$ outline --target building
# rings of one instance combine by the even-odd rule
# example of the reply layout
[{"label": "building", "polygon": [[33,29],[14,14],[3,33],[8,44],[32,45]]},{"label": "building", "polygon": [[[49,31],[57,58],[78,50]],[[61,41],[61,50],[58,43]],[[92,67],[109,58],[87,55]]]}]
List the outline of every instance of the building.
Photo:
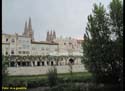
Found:
[{"label": "building", "polygon": [[[34,38],[34,32],[32,29],[32,25],[31,18],[29,18],[29,22],[27,27],[27,22],[25,22],[25,26],[24,31],[21,36],[16,33],[12,35],[8,34],[2,34],[2,55],[9,56],[9,66],[8,68],[10,75],[32,75],[45,74],[49,67],[53,66],[54,65],[58,68],[58,72],[61,73],[63,73],[68,72],[69,68],[68,69],[68,64],[71,63],[73,64],[75,68],[75,72],[79,72],[84,71],[84,67],[81,62],[82,50],[82,45],[81,47],[82,40],[78,40],[70,37],[68,38],[64,38],[58,37],[57,39],[56,32],[53,30],[47,32],[46,41],[36,41]],[[18,58],[21,57],[21,59]],[[33,57],[34,55],[34,59]]]}]

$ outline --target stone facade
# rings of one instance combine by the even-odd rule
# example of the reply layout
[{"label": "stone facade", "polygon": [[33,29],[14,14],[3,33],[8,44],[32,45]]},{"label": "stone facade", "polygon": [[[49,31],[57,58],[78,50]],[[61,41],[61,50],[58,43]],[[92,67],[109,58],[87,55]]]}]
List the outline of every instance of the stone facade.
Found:
[{"label": "stone facade", "polygon": [[[45,66],[41,67],[9,67],[8,69],[9,75],[36,75],[45,74],[49,71],[47,70],[53,67],[51,66]],[[70,66],[67,65],[63,66],[56,66],[58,74],[59,73],[69,73],[70,68],[68,67]],[[72,66],[73,68],[73,72],[85,72],[88,70],[85,70],[84,65],[74,65]]]},{"label": "stone facade", "polygon": [[85,71],[84,66],[81,62],[82,53],[82,48],[81,43],[82,45],[82,40],[78,40],[73,38],[60,38],[56,36],[56,32],[53,30],[47,32],[47,36],[46,41],[35,41],[34,38],[34,33],[32,28],[31,19],[30,17],[28,26],[27,27],[27,22],[25,22],[25,26],[24,31],[22,35],[19,35],[16,33],[12,35],[8,34],[2,34],[2,55],[7,56],[9,56],[8,61],[9,61],[9,65],[8,70],[10,75],[26,75],[45,74],[48,69],[51,66],[56,66],[58,70],[59,73],[64,73],[68,72],[68,64],[71,62],[69,61],[73,61],[73,66],[74,72],[80,72]]},{"label": "stone facade", "polygon": [[75,72],[84,72],[86,71],[83,64],[81,64],[81,56],[73,57],[75,56],[9,56],[8,58],[9,62],[9,66],[8,69],[9,75],[33,75],[46,74],[49,69],[54,66],[57,68],[57,72],[60,73],[68,73],[70,69],[70,66],[68,66],[72,64],[72,69],[73,67],[72,71]]}]

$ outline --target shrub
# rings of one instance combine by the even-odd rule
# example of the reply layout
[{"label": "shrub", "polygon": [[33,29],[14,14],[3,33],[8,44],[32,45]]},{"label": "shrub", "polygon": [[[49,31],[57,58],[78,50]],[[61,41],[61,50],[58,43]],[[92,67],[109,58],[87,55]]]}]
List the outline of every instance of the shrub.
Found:
[{"label": "shrub", "polygon": [[47,74],[49,86],[51,87],[56,85],[57,83],[57,69],[55,67],[54,65],[54,67],[49,69]]}]

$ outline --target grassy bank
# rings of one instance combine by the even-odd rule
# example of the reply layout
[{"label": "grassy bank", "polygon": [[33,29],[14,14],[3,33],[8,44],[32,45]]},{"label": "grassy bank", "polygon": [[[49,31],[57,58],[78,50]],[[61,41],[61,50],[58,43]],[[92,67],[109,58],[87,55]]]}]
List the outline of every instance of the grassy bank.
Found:
[{"label": "grassy bank", "polygon": [[[19,84],[24,85],[25,85],[29,87],[35,87],[44,86],[48,86],[48,82],[47,75],[31,75],[33,76],[29,75],[31,76],[10,76],[9,75],[8,80],[5,84],[5,85],[8,84],[6,85],[10,84],[15,85],[21,85]],[[73,82],[84,82],[90,80],[92,76],[91,73],[87,72],[80,72],[78,73],[74,73],[73,72],[72,77],[71,77],[70,73],[68,73],[58,74],[58,83],[61,84],[59,83],[63,84],[61,83],[67,83],[71,81],[71,78]]]},{"label": "grassy bank", "polygon": [[[26,75],[28,76],[9,76],[8,79],[9,81],[20,80],[28,81],[32,80],[43,79],[47,79],[47,75],[28,75],[30,76]],[[81,77],[84,79],[90,78],[92,76],[91,73],[87,72],[79,72],[77,73],[73,73],[73,78],[80,78],[78,77],[82,78]],[[58,74],[58,77],[61,78],[70,78],[70,73],[64,73],[62,74]]]}]

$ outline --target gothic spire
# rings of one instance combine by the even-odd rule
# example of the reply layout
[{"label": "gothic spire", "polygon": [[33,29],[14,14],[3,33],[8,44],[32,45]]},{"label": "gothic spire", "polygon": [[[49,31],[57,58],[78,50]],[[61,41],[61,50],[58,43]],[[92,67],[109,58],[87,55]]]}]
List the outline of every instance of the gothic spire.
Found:
[{"label": "gothic spire", "polygon": [[28,30],[31,31],[32,31],[32,27],[31,18],[30,16],[29,21]]},{"label": "gothic spire", "polygon": [[46,41],[49,41],[49,30],[47,33]]},{"label": "gothic spire", "polygon": [[50,36],[50,41],[52,41],[53,34],[51,29]]},{"label": "gothic spire", "polygon": [[53,39],[56,39],[56,33],[54,29],[53,34]]},{"label": "gothic spire", "polygon": [[28,29],[27,26],[27,21],[25,21],[25,24],[24,31],[23,35],[26,35]]}]

